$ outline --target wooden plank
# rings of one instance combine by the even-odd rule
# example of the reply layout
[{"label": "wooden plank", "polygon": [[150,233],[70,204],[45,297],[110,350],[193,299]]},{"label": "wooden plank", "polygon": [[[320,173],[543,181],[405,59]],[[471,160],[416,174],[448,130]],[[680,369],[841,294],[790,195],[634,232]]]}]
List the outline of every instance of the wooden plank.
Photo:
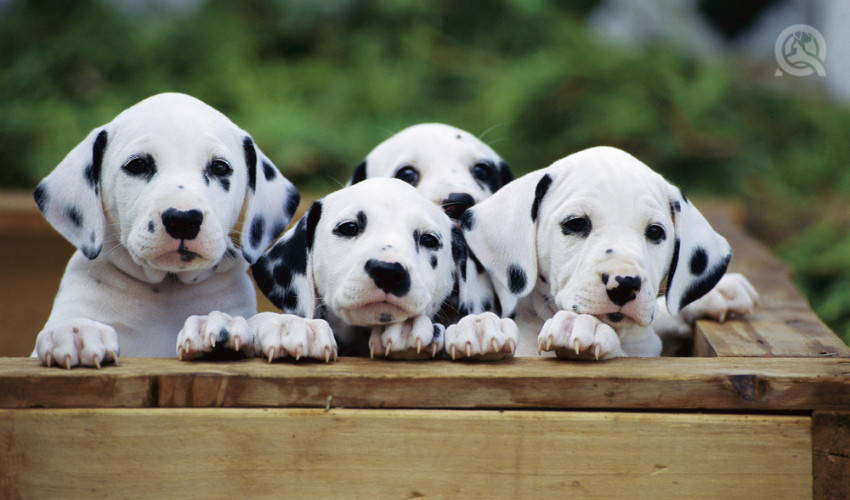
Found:
[{"label": "wooden plank", "polygon": [[729,271],[743,273],[754,285],[760,293],[760,306],[752,316],[744,320],[731,320],[721,324],[713,321],[697,321],[694,344],[696,356],[747,356],[850,357],[850,350],[814,313],[794,285],[790,268],[773,256],[767,248],[747,234],[742,227],[743,210],[730,203],[709,202],[698,202],[701,210],[711,222],[714,228],[728,239],[733,249],[734,256]]},{"label": "wooden plank", "polygon": [[132,497],[137,498],[256,498],[271,497],[324,498],[551,498],[573,494],[609,498],[811,498],[812,486],[810,419],[806,417],[614,413],[376,410],[251,410],[160,410],[0,410],[0,442],[4,443],[0,487],[9,497],[56,498]]},{"label": "wooden plank", "polygon": [[850,412],[814,412],[812,426],[814,483],[813,488],[815,498],[823,499],[842,498],[850,498]]},{"label": "wooden plank", "polygon": [[120,366],[105,366],[102,370],[46,368],[30,358],[0,358],[0,408],[218,407],[324,407],[330,395],[334,405],[350,408],[487,408],[757,410],[807,411],[818,410],[850,411],[850,361],[841,359],[791,358],[629,358],[598,362],[580,362],[543,358],[526,358],[487,363],[439,361],[405,362],[348,358],[329,363],[283,361],[270,364],[259,358],[233,362],[182,362],[172,359],[123,359]]}]

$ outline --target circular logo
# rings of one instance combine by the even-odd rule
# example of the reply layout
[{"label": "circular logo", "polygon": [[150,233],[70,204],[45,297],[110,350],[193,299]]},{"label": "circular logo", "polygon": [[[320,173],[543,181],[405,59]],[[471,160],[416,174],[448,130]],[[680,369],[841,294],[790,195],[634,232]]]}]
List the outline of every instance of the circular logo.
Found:
[{"label": "circular logo", "polygon": [[781,69],[777,69],[776,75],[781,77],[782,71],[793,76],[807,76],[815,73],[820,76],[825,76],[826,72],[823,64],[826,56],[826,43],[824,37],[817,29],[805,24],[797,24],[788,27],[779,34],[775,46],[775,56]]}]

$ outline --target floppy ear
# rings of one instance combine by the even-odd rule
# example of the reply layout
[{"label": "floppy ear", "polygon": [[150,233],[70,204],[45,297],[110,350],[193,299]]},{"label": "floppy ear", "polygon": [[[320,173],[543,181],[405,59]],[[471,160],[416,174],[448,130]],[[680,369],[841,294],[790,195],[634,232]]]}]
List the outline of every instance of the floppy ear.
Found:
[{"label": "floppy ear", "polygon": [[670,186],[670,204],[676,236],[674,251],[668,276],[666,299],[668,311],[673,315],[692,302],[708,293],[718,282],[725,272],[732,256],[730,245],[720,234],[716,233],[705,218],[687,199],[679,189]]},{"label": "floppy ear", "polygon": [[108,132],[104,128],[94,130],[63,159],[48,176],[43,179],[34,192],[34,198],[37,205],[51,225],[83,253],[89,259],[97,258],[102,249],[106,224],[100,192],[101,183],[100,179],[103,156],[108,140]]},{"label": "floppy ear", "polygon": [[242,254],[248,262],[254,263],[267,246],[284,231],[294,215],[300,201],[300,196],[292,183],[285,178],[265,155],[256,146],[250,137],[246,136],[243,140],[244,157],[248,171],[248,191],[246,201],[247,207],[241,233]]},{"label": "floppy ear", "polygon": [[316,226],[321,216],[322,202],[317,200],[293,228],[286,232],[281,239],[252,265],[252,274],[258,286],[267,298],[285,313],[292,314],[306,318],[312,318],[315,313],[316,299],[312,268],[312,248]]},{"label": "floppy ear", "polygon": [[352,177],[348,180],[347,186],[351,186],[364,180],[367,178],[367,160],[363,160],[362,162],[355,167]]},{"label": "floppy ear", "polygon": [[487,199],[467,210],[459,221],[470,252],[480,262],[490,275],[504,315],[511,315],[518,299],[530,293],[534,287],[537,279],[537,263],[536,230],[539,208],[552,181],[550,174],[545,171],[537,171],[526,175],[504,187]]}]

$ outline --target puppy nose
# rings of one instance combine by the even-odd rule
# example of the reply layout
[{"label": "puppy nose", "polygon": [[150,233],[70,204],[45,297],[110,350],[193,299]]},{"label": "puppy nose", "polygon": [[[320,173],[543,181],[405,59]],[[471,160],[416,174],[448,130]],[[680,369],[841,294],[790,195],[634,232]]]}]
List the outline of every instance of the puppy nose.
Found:
[{"label": "puppy nose", "polygon": [[411,285],[410,275],[400,263],[380,261],[371,258],[365,265],[365,270],[379,288],[385,292],[400,297],[406,295],[410,289]]},{"label": "puppy nose", "polygon": [[450,193],[441,203],[441,205],[447,215],[452,219],[457,219],[469,208],[475,204],[474,198],[470,195],[466,193]]},{"label": "puppy nose", "polygon": [[[622,306],[636,298],[636,294],[640,291],[642,281],[639,276],[617,276],[613,279],[619,284],[615,288],[606,290],[609,298],[615,305]],[[607,284],[608,280],[607,275],[603,274],[603,283]]]},{"label": "puppy nose", "polygon": [[162,213],[162,222],[167,233],[175,239],[188,240],[194,239],[198,235],[203,219],[203,215],[201,211],[196,209],[185,211],[181,211],[173,208],[169,208]]}]

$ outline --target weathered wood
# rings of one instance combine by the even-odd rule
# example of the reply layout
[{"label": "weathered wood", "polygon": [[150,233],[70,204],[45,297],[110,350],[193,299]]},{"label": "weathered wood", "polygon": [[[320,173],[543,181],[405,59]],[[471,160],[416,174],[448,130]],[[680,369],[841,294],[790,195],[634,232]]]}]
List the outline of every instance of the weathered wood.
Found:
[{"label": "weathered wood", "polygon": [[821,499],[850,498],[850,412],[814,412],[812,423],[812,435],[814,483],[814,498]]},{"label": "weathered wood", "polygon": [[850,349],[813,312],[806,301],[793,284],[790,268],[773,256],[766,247],[748,235],[741,226],[742,213],[734,204],[705,202],[698,205],[717,231],[725,236],[733,248],[734,257],[730,266],[730,271],[743,273],[754,285],[760,293],[760,305],[752,316],[744,320],[732,320],[721,323],[710,321],[699,321],[696,328],[694,346],[695,356],[735,356],[850,357]]},{"label": "weathered wood", "polygon": [[0,410],[0,442],[4,444],[5,459],[0,466],[0,488],[10,497],[39,498],[83,498],[131,496],[135,498],[239,498],[251,497],[344,498],[552,498],[573,494],[609,498],[811,498],[812,486],[810,421],[808,417],[610,413],[380,410],[239,410],[220,409],[126,410]]},{"label": "weathered wood", "polygon": [[334,405],[350,408],[493,408],[721,410],[779,410],[783,411],[850,410],[850,361],[839,359],[785,358],[643,358],[619,359],[603,362],[575,362],[546,358],[517,359],[488,363],[471,363],[444,361],[404,362],[343,358],[331,364],[287,361],[270,364],[258,358],[234,362],[185,362],[163,359],[123,359],[120,366],[106,366],[100,370],[45,368],[35,359],[0,358],[0,408],[215,407],[323,407],[330,395]]}]

